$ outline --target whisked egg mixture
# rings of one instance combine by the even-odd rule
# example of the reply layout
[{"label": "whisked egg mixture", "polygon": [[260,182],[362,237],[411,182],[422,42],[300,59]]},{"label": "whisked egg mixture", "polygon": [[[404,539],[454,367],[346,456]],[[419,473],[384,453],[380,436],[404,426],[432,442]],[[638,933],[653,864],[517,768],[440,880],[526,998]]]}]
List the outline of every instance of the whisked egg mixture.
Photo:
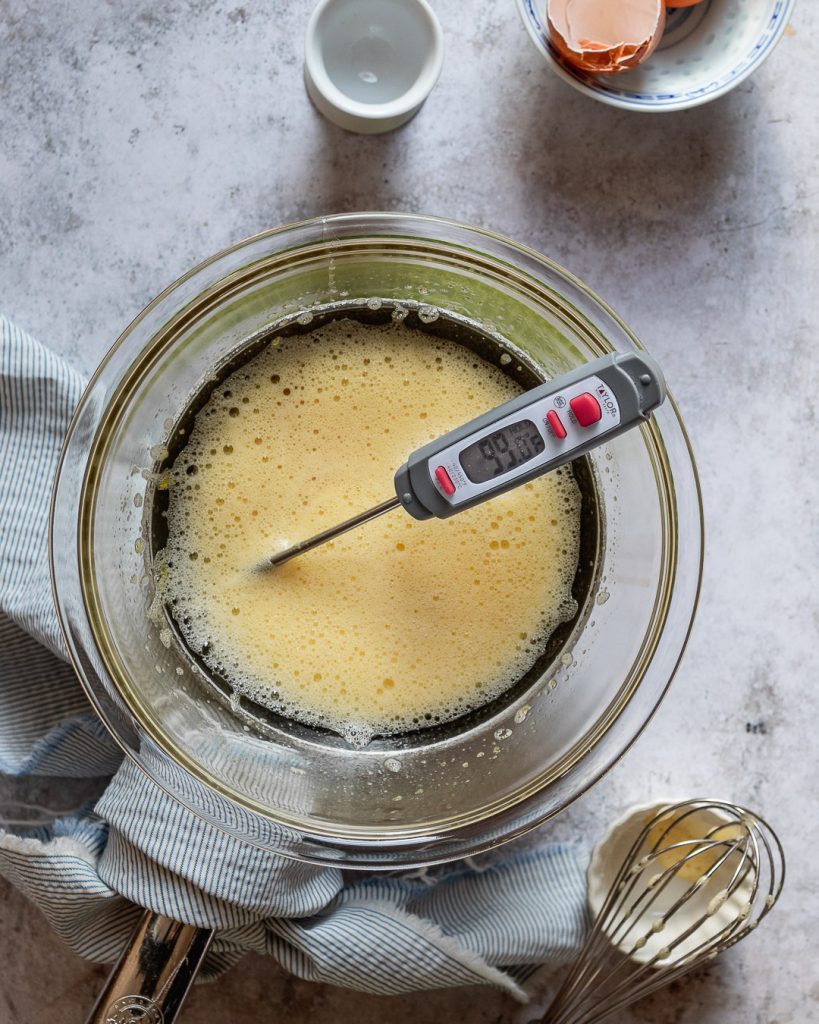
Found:
[{"label": "whisked egg mixture", "polygon": [[577,612],[571,592],[579,556],[581,496],[570,467],[564,468],[446,520],[416,521],[399,509],[271,571],[257,570],[264,557],[390,497],[394,472],[413,450],[521,392],[516,382],[463,347],[399,324],[375,327],[344,319],[299,336],[275,339],[218,386],[196,417],[186,445],[172,465],[167,515],[168,541],[156,564],[159,589],[189,647],[240,693],[295,720],[332,729],[355,743],[452,719],[496,697],[533,666],[554,629]]}]

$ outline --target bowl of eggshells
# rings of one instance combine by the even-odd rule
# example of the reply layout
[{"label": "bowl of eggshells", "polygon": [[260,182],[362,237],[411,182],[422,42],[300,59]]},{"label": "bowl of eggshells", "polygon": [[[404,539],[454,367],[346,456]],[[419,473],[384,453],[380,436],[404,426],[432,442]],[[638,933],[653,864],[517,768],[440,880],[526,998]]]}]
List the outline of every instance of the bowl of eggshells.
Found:
[{"label": "bowl of eggshells", "polygon": [[726,94],[753,73],[771,53],[786,29],[796,0],[516,0],[527,32],[552,69],[574,88],[606,104],[625,109],[648,112],[676,111],[700,105]]}]

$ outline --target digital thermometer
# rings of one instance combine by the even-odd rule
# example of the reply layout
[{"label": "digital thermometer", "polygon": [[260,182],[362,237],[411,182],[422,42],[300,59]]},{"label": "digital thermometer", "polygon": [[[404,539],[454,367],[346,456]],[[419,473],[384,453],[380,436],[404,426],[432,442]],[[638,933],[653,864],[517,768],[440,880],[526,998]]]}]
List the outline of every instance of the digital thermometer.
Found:
[{"label": "digital thermometer", "polygon": [[665,382],[657,364],[645,352],[608,355],[530,390],[415,451],[394,475],[396,497],[271,557],[264,566],[276,566],[400,506],[416,519],[447,518],[551,471],[643,422],[665,400]]}]

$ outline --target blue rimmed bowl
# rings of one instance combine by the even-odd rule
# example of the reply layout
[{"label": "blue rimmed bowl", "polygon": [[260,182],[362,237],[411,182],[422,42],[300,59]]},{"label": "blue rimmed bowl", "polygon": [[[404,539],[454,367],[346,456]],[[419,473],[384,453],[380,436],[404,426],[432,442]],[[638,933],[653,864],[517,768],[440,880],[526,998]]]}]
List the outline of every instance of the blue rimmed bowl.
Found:
[{"label": "blue rimmed bowl", "polygon": [[777,44],[791,16],[796,0],[703,0],[692,7],[669,9],[666,29],[657,49],[643,65],[627,72],[613,75],[593,75],[576,69],[563,60],[550,40],[546,14],[547,0],[517,0],[518,9],[531,39],[557,74],[578,90],[606,104],[630,110],[653,112],[680,110],[706,103],[730,91],[761,65]]}]

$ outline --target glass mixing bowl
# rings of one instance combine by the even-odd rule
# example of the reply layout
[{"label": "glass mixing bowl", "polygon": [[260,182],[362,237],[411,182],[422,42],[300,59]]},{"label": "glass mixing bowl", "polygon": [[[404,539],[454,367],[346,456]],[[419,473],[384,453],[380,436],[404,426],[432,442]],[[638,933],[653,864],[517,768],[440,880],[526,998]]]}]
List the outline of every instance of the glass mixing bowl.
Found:
[{"label": "glass mixing bowl", "polygon": [[492,233],[437,219],[393,214],[354,214],[317,219],[260,234],[206,261],[167,289],[127,328],[94,376],[71,423],[55,486],[51,521],[53,578],[57,607],[71,657],[94,706],[125,752],[170,795],[221,828],[270,850],[301,859],[357,867],[419,865],[473,854],[533,828],[583,792],[622,755],[651,717],[671,680],[687,641],[701,580],[702,520],[697,475],[685,430],[671,399],[648,422],[596,451],[588,461],[597,498],[599,528],[586,567],[591,581],[583,608],[549,663],[499,703],[444,730],[422,730],[353,748],[334,736],[253,717],[220,697],[187,650],[161,636],[149,615],[153,591],[144,513],[155,481],[156,456],[183,409],[218,365],[255,335],[287,317],[308,320],[332,303],[384,305],[419,302],[472,321],[505,352],[551,376],[606,353],[640,346],[626,326],[579,281],[543,256]]}]

